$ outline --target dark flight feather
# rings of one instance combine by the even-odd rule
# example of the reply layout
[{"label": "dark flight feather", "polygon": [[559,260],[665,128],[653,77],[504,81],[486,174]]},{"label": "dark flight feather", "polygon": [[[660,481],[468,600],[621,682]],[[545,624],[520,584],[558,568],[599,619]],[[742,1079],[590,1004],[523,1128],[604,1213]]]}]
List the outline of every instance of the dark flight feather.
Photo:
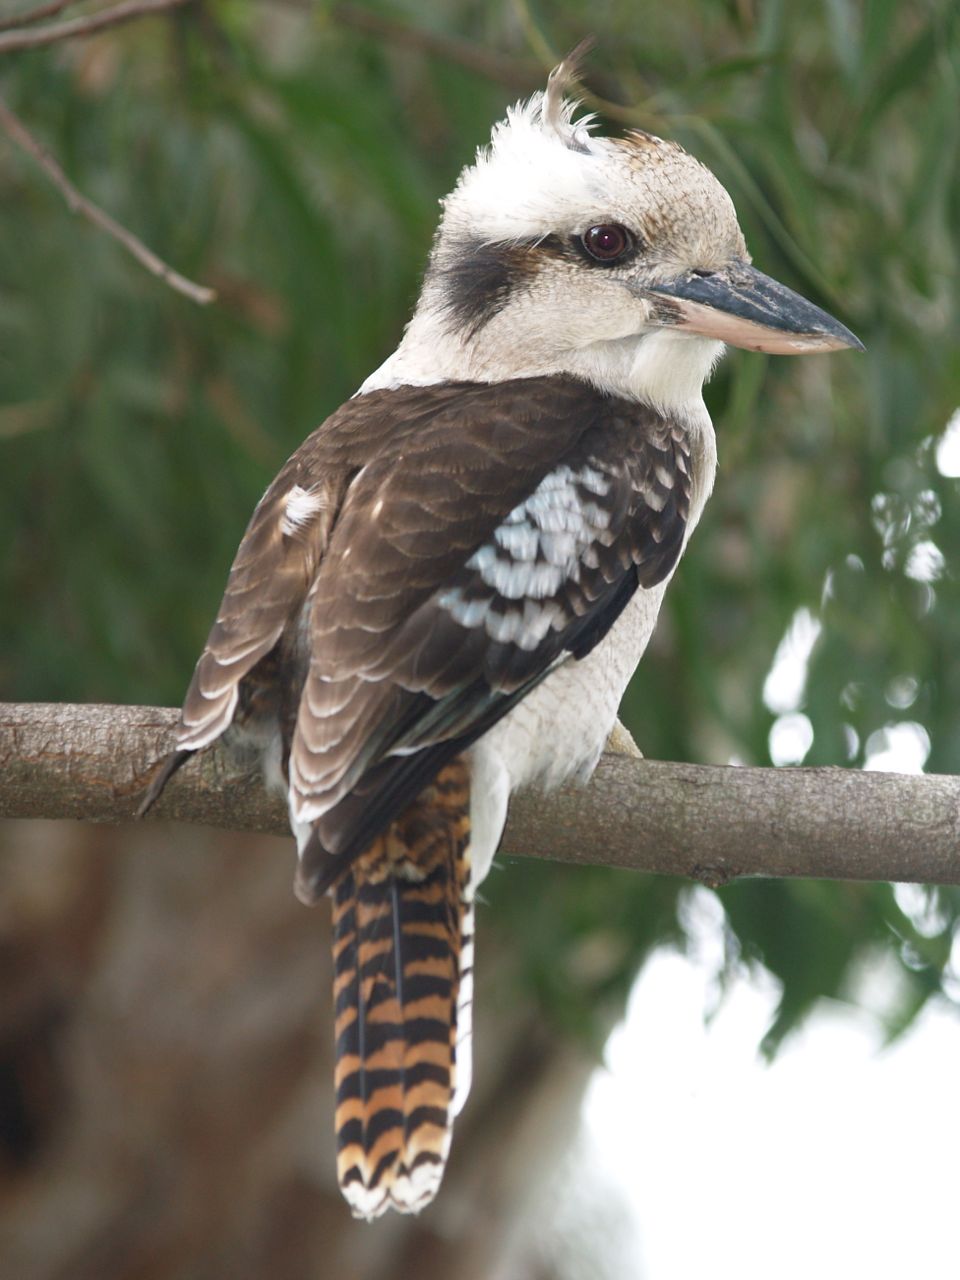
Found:
[{"label": "dark flight feather", "polygon": [[607,395],[571,376],[551,376],[489,384],[453,383],[375,391],[347,402],[304,442],[264,494],[238,551],[219,613],[187,694],[178,741],[180,751],[206,746],[235,720],[254,728],[279,724],[296,802],[318,812],[300,891],[321,893],[336,872],[328,857],[355,858],[445,764],[500,719],[565,657],[583,658],[603,638],[638,587],[652,587],[670,575],[682,548],[691,495],[686,433],[648,406]]}]

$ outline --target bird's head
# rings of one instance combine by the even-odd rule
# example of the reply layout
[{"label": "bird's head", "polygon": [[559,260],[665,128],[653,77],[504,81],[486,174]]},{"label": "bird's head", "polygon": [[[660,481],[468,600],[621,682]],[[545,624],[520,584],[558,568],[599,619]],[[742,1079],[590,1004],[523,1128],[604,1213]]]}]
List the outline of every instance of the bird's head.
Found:
[{"label": "bird's head", "polygon": [[574,119],[579,103],[565,96],[574,70],[569,59],[552,72],[546,91],[511,109],[445,201],[418,310],[407,336],[407,347],[421,346],[423,358],[451,362],[463,377],[498,378],[562,371],[577,373],[608,389],[669,405],[696,397],[725,343],[765,352],[795,354],[861,346],[853,334],[828,314],[752,267],[731,199],[712,173],[679,145],[636,130],[616,139],[595,135],[590,118]]}]

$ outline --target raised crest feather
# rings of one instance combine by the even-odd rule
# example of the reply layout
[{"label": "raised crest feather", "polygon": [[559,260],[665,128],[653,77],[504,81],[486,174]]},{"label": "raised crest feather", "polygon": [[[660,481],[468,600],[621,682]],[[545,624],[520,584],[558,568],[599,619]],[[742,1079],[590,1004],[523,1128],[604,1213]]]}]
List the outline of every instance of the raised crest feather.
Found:
[{"label": "raised crest feather", "polygon": [[566,94],[579,83],[580,71],[583,61],[595,45],[595,37],[589,36],[584,39],[550,72],[542,104],[542,121],[544,128],[556,134],[565,145],[581,152],[588,149],[576,130],[572,126],[572,115],[578,103],[567,103]]}]

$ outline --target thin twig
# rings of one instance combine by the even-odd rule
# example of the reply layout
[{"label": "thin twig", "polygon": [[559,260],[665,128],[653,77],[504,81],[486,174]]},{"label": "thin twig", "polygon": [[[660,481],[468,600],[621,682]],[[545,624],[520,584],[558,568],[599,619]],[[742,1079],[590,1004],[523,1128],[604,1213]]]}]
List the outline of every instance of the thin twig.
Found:
[{"label": "thin twig", "polygon": [[42,4],[32,9],[9,15],[0,18],[0,32],[13,28],[25,26],[54,17],[65,8],[78,0],[48,0],[48,3]]},{"label": "thin twig", "polygon": [[541,77],[541,68],[536,62],[506,57],[483,49],[462,38],[440,34],[406,24],[368,9],[351,4],[339,3],[332,6],[328,16],[334,23],[365,34],[381,37],[396,46],[409,48],[439,57],[514,90],[527,91]]},{"label": "thin twig", "polygon": [[217,297],[214,290],[191,281],[169,266],[131,232],[79,192],[68,179],[54,158],[0,99],[0,126],[17,145],[34,157],[63,195],[71,211],[79,214],[119,242],[142,266],[174,289],[202,305],[211,303]]},{"label": "thin twig", "polygon": [[[537,59],[524,59],[488,52],[461,38],[451,37],[406,24],[359,6],[342,2],[333,6],[328,15],[329,20],[360,33],[380,38],[394,46],[407,48],[443,59],[510,88],[526,93],[543,82],[550,69],[560,61],[542,38],[534,39],[528,30],[528,39],[538,55]],[[626,107],[582,84],[576,93],[586,106],[609,118],[631,126],[653,127],[666,118],[653,111],[650,99],[636,106]],[[309,0],[274,0],[294,9],[305,10]],[[607,79],[594,70],[590,75],[591,83],[604,87]]]},{"label": "thin twig", "polygon": [[13,32],[0,36],[0,54],[47,45],[68,39],[89,36],[101,30],[142,17],[180,7],[192,0],[127,0],[127,2],[91,15],[87,15],[33,30]]}]

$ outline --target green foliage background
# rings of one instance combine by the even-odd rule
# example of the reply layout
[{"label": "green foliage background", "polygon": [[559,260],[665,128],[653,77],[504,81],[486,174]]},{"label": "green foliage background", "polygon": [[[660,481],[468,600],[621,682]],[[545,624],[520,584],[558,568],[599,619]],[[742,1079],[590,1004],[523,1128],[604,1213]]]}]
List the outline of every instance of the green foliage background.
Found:
[{"label": "green foliage background", "polygon": [[[4,57],[1,92],[85,191],[186,274],[218,287],[220,302],[202,310],[146,275],[111,241],[73,218],[31,160],[9,146],[0,147],[0,536],[3,544],[0,694],[4,699],[179,703],[250,510],[286,454],[392,350],[415,295],[441,197],[509,102],[539,87],[549,64],[590,30],[599,38],[586,78],[611,129],[632,123],[684,141],[731,190],[757,265],[841,316],[867,342],[868,354],[791,361],[731,352],[707,392],[722,452],[718,488],[671,592],[657,638],[626,698],[625,717],[646,754],[667,759],[768,764],[772,716],[761,694],[776,648],[800,606],[822,623],[803,702],[815,735],[806,763],[862,766],[869,736],[905,719],[926,729],[930,770],[960,771],[960,594],[957,581],[960,492],[935,466],[935,445],[960,402],[958,243],[960,216],[960,11],[952,0],[833,0],[803,5],[767,0],[521,4],[519,0],[353,6],[220,0],[51,49]],[[879,1014],[895,1035],[932,996],[958,999],[960,976],[948,965],[960,908],[955,890],[905,897],[882,885],[742,883],[720,893],[728,923],[728,967],[762,960],[783,983],[783,1003],[767,1042],[771,1049],[819,997],[855,998],[862,968],[892,954],[899,973]],[[685,886],[667,880],[518,863],[488,882],[489,924],[521,949],[529,982],[556,1018],[580,1029],[603,1030],[647,951],[667,939],[684,946]],[[918,581],[915,548],[933,540],[944,563]]]}]

